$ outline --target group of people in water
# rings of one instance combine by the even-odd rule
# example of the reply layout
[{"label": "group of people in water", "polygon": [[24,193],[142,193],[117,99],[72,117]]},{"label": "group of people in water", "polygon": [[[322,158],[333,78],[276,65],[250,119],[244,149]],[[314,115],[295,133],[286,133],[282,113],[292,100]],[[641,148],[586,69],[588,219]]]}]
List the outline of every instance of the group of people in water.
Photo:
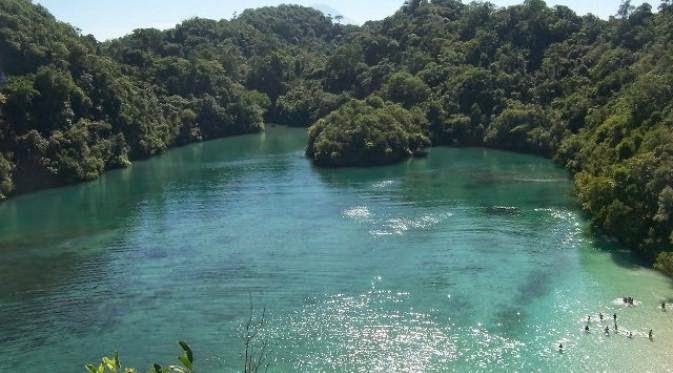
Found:
[{"label": "group of people in water", "polygon": [[[614,325],[613,333],[618,334],[619,332],[619,328],[617,322],[617,315],[615,312],[612,316]],[[622,302],[628,306],[634,306],[634,297],[624,297]],[[584,329],[585,333],[590,333],[591,315],[587,315],[587,322]],[[654,334],[653,329],[650,329],[648,333],[648,337],[650,341],[654,341]],[[609,326],[605,326],[603,331],[606,336],[610,335],[611,331]],[[661,304],[661,310],[666,312],[666,303],[664,300]],[[626,335],[629,339],[633,339],[633,332],[629,331]],[[563,343],[559,343],[559,352],[562,353],[564,348]],[[600,321],[603,321],[605,317],[603,313],[599,313],[599,317]]]}]

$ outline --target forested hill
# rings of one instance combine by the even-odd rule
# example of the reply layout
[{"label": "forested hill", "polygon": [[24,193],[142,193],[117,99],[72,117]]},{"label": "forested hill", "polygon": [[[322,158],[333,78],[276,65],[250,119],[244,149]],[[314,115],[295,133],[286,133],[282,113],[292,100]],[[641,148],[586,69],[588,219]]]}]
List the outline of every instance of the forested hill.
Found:
[{"label": "forested hill", "polygon": [[340,25],[314,10],[293,5],[249,10],[232,20],[190,19],[168,31],[138,30],[123,38],[102,44],[53,18],[45,9],[26,0],[0,0],[0,197],[40,187],[95,178],[104,171],[162,151],[171,146],[216,137],[262,130],[264,121],[305,126],[311,125],[307,153],[318,165],[339,166],[391,163],[420,152],[427,145],[482,145],[540,154],[555,158],[575,175],[578,198],[597,228],[651,259],[659,254],[659,267],[673,274],[673,238],[673,9],[671,2],[634,7],[625,1],[608,22],[591,16],[580,17],[566,7],[548,7],[542,0],[528,0],[520,5],[501,9],[487,3],[464,4],[454,0],[410,0],[394,16],[359,27]]},{"label": "forested hill", "polygon": [[319,69],[318,62],[347,29],[335,25],[318,11],[293,5],[247,11],[231,22],[191,19],[166,32],[155,30],[138,30],[125,38],[105,44],[98,43],[92,36],[82,36],[71,26],[58,22],[42,7],[25,0],[0,0],[0,111],[0,197],[32,189],[96,178],[107,169],[126,166],[130,161],[159,153],[171,146],[211,138],[262,130],[265,112],[271,117],[287,115],[276,111],[270,103],[287,90],[286,84]]}]

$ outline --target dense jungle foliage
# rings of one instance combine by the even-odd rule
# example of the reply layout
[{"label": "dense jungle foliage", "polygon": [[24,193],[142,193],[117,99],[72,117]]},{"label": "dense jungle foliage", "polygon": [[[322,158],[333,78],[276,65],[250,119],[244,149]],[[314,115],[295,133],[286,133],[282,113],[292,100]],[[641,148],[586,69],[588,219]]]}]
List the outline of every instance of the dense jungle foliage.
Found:
[{"label": "dense jungle foliage", "polygon": [[318,165],[332,166],[389,164],[419,153],[431,143],[426,134],[427,123],[424,113],[418,108],[408,111],[398,104],[387,102],[376,96],[370,96],[364,101],[352,100],[310,127],[307,153]]},{"label": "dense jungle foliage", "polygon": [[311,8],[284,6],[246,11],[231,20],[190,19],[168,30],[143,29],[117,40],[102,43],[57,20],[42,7],[27,0],[0,0],[0,198],[32,189],[96,178],[105,170],[128,165],[133,160],[154,155],[171,146],[217,137],[263,130],[264,121],[311,127],[307,153],[317,164],[333,166],[380,164],[398,161],[430,145],[471,145],[494,147],[551,156],[574,174],[578,199],[598,229],[652,260],[658,255],[657,268],[673,273],[673,3],[665,0],[655,9],[648,3],[635,7],[625,0],[608,21],[589,15],[581,17],[565,6],[548,7],[542,0],[526,0],[522,4],[501,9],[485,2],[464,3],[454,0],[408,0],[394,16],[358,27],[341,25]]}]

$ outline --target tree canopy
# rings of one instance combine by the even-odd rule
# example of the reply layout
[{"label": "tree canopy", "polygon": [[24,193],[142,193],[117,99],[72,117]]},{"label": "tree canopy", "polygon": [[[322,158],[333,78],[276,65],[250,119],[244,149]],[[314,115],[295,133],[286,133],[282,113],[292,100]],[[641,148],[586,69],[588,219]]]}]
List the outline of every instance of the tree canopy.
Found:
[{"label": "tree canopy", "polygon": [[426,119],[423,112],[417,108],[408,111],[398,104],[387,102],[376,96],[370,96],[364,101],[352,100],[320,120],[310,128],[307,153],[318,165],[329,166],[344,166],[386,164],[398,161],[420,152],[431,143],[427,135]]}]

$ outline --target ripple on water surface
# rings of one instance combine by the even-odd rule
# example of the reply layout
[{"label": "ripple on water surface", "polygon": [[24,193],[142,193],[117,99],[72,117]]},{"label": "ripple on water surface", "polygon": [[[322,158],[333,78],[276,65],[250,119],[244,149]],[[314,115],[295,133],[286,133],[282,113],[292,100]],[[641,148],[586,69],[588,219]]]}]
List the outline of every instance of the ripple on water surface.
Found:
[{"label": "ripple on water surface", "polygon": [[[480,326],[466,328],[441,320],[436,320],[436,316],[423,312],[415,311],[409,294],[387,290],[373,290],[357,296],[338,294],[305,306],[300,310],[284,317],[276,329],[270,331],[273,341],[279,345],[279,355],[294,358],[280,358],[283,362],[300,371],[333,371],[392,372],[443,371],[452,366],[470,365],[484,369],[494,369],[507,360],[516,359],[523,343],[493,334]],[[310,343],[315,343],[316,348],[311,348]]]}]

